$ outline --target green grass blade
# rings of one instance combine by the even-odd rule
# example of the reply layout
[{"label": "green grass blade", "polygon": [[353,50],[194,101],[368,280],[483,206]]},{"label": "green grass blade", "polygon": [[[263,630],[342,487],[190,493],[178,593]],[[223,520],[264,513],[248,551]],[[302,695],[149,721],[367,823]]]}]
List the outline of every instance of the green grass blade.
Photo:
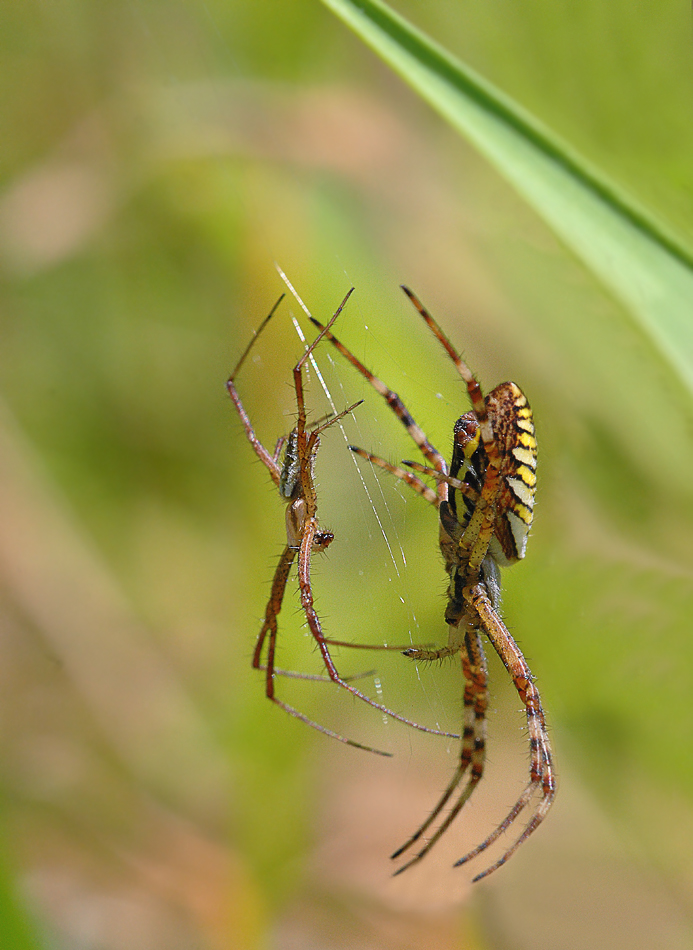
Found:
[{"label": "green grass blade", "polygon": [[378,0],[322,0],[441,115],[479,149],[614,296],[626,306],[689,390],[693,394],[693,255],[655,217],[642,208],[522,108]]}]

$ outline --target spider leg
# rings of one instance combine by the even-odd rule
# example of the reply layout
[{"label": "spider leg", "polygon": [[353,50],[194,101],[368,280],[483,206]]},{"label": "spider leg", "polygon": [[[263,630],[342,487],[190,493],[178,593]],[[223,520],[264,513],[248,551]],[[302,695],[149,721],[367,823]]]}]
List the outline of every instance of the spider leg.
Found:
[{"label": "spider leg", "polygon": [[501,824],[485,841],[456,862],[454,866],[459,866],[474,858],[498,839],[516,819],[519,814],[529,803],[534,793],[541,787],[542,796],[523,832],[506,852],[495,863],[473,878],[473,883],[480,881],[502,866],[528,838],[543,821],[551,807],[556,794],[556,786],[551,755],[543,760],[543,770],[538,780],[530,782],[514,807]]},{"label": "spider leg", "polygon": [[420,479],[411,473],[388,462],[383,459],[355,446],[349,446],[350,450],[364,459],[392,474],[410,486],[428,502],[438,507],[441,502],[439,495],[431,489]]},{"label": "spider leg", "polygon": [[229,379],[226,384],[227,390],[236,408],[244,428],[248,440],[259,459],[267,468],[275,485],[279,486],[281,471],[277,459],[283,443],[275,448],[276,455],[271,455],[258,439],[232,379]]},{"label": "spider leg", "polygon": [[521,834],[507,851],[490,867],[475,877],[473,881],[478,881],[503,865],[524,841],[532,834],[545,818],[553,802],[556,792],[556,783],[546,722],[539,694],[528,665],[515,641],[498,616],[482,584],[478,584],[469,593],[469,602],[477,612],[483,628],[511,676],[526,710],[530,749],[530,776],[527,785],[506,817],[483,842],[456,862],[456,866],[466,863],[488,848],[510,827],[529,804],[535,792],[541,791],[541,798]]},{"label": "spider leg", "polygon": [[[316,682],[331,683],[333,682],[329,676],[318,674],[309,674],[300,672],[281,669],[274,666],[274,675],[283,677]],[[374,669],[343,677],[346,683],[370,677],[375,675],[377,671]],[[261,663],[254,667],[264,672],[267,668],[266,664]],[[373,648],[378,649],[378,647]]]},{"label": "spider leg", "polygon": [[428,829],[435,821],[458,787],[469,769],[469,775],[466,783],[453,807],[425,846],[411,859],[396,871],[396,876],[422,859],[433,847],[450,826],[471,796],[482,777],[485,759],[485,729],[488,700],[487,687],[487,668],[479,631],[473,630],[467,633],[464,647],[461,651],[462,668],[465,679],[464,702],[464,729],[459,764],[451,780],[437,804],[426,820],[417,830],[391,857],[396,859],[412,846]]},{"label": "spider leg", "polygon": [[355,407],[357,403],[313,431],[307,439],[306,430],[307,417],[304,394],[303,379],[303,367],[319,343],[341,313],[353,291],[353,286],[348,292],[326,326],[322,328],[319,334],[307,348],[293,370],[294,385],[297,408],[297,423],[294,430],[295,440],[295,450],[299,465],[297,484],[293,491],[298,491],[305,504],[305,515],[302,520],[302,525],[311,521],[315,522],[314,529],[311,539],[311,548],[317,527],[317,496],[313,476],[315,458],[320,444],[319,433]]},{"label": "spider leg", "polygon": [[482,440],[488,452],[488,447],[494,443],[493,430],[488,416],[487,407],[479,383],[440,327],[415,294],[406,285],[400,285],[402,289],[446,351],[466,384],[470,399],[480,427]]},{"label": "spider leg", "polygon": [[450,738],[461,738],[458,734],[434,729],[412,721],[377,702],[348,683],[339,674],[330,653],[328,643],[323,633],[318,615],[315,610],[310,579],[310,562],[312,543],[317,527],[315,520],[311,520],[306,523],[298,557],[299,586],[302,606],[311,632],[321,653],[326,670],[331,680],[354,696],[398,721],[424,732]]},{"label": "spider leg", "polygon": [[277,465],[282,450],[288,439],[288,436],[283,435],[278,438],[275,447],[272,457],[274,461]]},{"label": "spider leg", "polygon": [[457,653],[459,648],[458,646],[449,644],[438,648],[416,647],[408,647],[402,651],[403,655],[416,662],[432,662],[447,658]]},{"label": "spider leg", "polygon": [[493,509],[502,489],[500,479],[502,460],[501,453],[480,385],[468,367],[437,323],[414,293],[402,284],[402,289],[448,354],[466,384],[488,461],[483,485],[473,513],[465,530],[464,537],[459,545],[459,561],[467,562],[467,577],[471,580],[475,575],[487,551],[493,532]]},{"label": "spider leg", "polygon": [[[253,668],[265,670],[266,694],[267,698],[291,715],[320,732],[350,746],[389,758],[392,754],[347,738],[315,722],[276,696],[274,680],[277,673],[275,662],[277,631],[277,617],[280,611],[290,570],[297,553],[297,549],[287,545],[281,557],[274,576],[270,597],[266,609],[265,620],[257,641],[252,662]],[[267,660],[265,665],[261,664],[261,653],[266,639],[268,639]]]},{"label": "spider leg", "polygon": [[496,443],[492,441],[494,452],[490,455],[487,448],[487,462],[483,482],[472,512],[460,536],[445,519],[452,513],[448,504],[441,505],[441,521],[444,528],[456,542],[455,560],[460,567],[460,572],[466,579],[467,583],[474,583],[479,576],[481,565],[487,554],[494,531],[495,512],[502,488],[501,477],[501,460]]},{"label": "spider leg", "polygon": [[273,316],[284,297],[283,293],[256,332],[240,358],[234,370],[226,384],[227,391],[235,406],[244,428],[247,437],[253,449],[260,460],[267,468],[275,485],[279,486],[281,471],[278,461],[279,453],[286,440],[284,436],[278,441],[272,456],[258,439],[235,386],[235,379],[240,369],[257,339],[269,321]]},{"label": "spider leg", "polygon": [[362,398],[335,415],[331,415],[328,419],[311,431],[311,441],[322,432],[336,423],[345,416],[352,413],[354,409],[361,405],[364,401]]},{"label": "spider leg", "polygon": [[411,460],[402,460],[401,464],[418,472],[429,476],[440,482],[442,481],[472,500],[477,503],[479,496],[479,492],[475,490],[472,486],[461,480]]},{"label": "spider leg", "polygon": [[271,639],[276,639],[277,627],[277,618],[282,606],[287,581],[297,552],[296,548],[287,545],[282,553],[273,578],[270,595],[265,612],[265,619],[256,643],[252,663],[254,669],[265,669],[266,674],[268,697],[272,698],[271,692],[273,688],[272,679],[274,672],[274,664],[267,663],[265,667],[261,666],[261,657],[265,641],[269,633]]},{"label": "spider leg", "polygon": [[[447,464],[445,459],[428,440],[425,434],[412,417],[399,395],[388,387],[351,353],[329,330],[330,323],[326,328],[316,319],[311,317],[312,322],[321,329],[321,334],[327,337],[344,357],[350,362],[383,397],[391,409],[400,420],[415,443],[436,470],[447,473]],[[443,483],[439,483],[437,495],[441,501],[447,497],[447,491]]]},{"label": "spider leg", "polygon": [[355,748],[385,757],[392,757],[392,753],[381,750],[358,742],[347,738],[336,732],[327,728],[312,720],[302,713],[273,695],[272,701],[289,714],[315,729],[321,733],[336,740]]},{"label": "spider leg", "polygon": [[[329,335],[329,329],[334,323],[344,308],[354,290],[353,286],[348,292],[326,326],[320,325],[320,333],[306,349],[301,358],[295,366],[293,371],[295,392],[296,392],[298,416],[296,429],[299,435],[299,445],[301,438],[305,449],[306,413],[303,386],[303,378],[302,373],[303,367],[325,335]],[[337,421],[335,417],[331,422]]]},{"label": "spider leg", "polygon": [[413,649],[425,649],[427,646],[417,647],[413,647],[409,645],[370,644],[364,644],[325,638],[325,642],[331,646],[338,646],[355,649],[373,650],[382,651],[394,651],[404,653],[408,650]]}]

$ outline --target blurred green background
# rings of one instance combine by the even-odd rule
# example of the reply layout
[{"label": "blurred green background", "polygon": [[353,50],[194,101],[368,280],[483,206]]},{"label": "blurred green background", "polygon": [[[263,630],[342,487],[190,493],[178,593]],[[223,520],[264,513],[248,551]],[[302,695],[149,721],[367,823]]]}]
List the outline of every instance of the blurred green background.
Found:
[{"label": "blurred green background", "polygon": [[[463,950],[689,947],[693,944],[693,726],[691,406],[647,339],[500,180],[317,2],[9,0],[3,7],[0,275],[2,286],[0,481],[1,933],[5,947],[128,950],[345,948]],[[271,707],[249,660],[285,532],[283,506],[245,439],[222,385],[254,330],[283,289],[277,261],[315,316],[326,319],[352,284],[357,289],[339,323],[339,336],[401,395],[435,444],[447,454],[453,421],[466,406],[459,380],[397,288],[404,281],[420,294],[488,388],[509,377],[521,384],[534,408],[541,450],[538,507],[527,560],[505,575],[504,614],[537,675],[556,748],[561,793],[548,821],[501,872],[471,890],[471,871],[450,866],[504,814],[528,768],[522,713],[504,672],[493,662],[488,776],[463,818],[421,866],[392,881],[388,857],[426,815],[453,769],[457,744],[414,733],[320,684],[287,683],[285,696],[318,721],[398,754],[388,761],[334,744]],[[467,0],[396,7],[527,107],[691,241],[693,226],[691,12],[670,0]],[[443,639],[444,582],[433,510],[402,488],[354,468],[340,431],[326,432],[318,463],[321,518],[337,539],[314,569],[318,611],[333,638],[402,643]],[[290,298],[261,339],[237,384],[267,446],[293,425],[292,367],[302,351],[290,315],[311,327]],[[376,656],[377,676],[363,681],[372,694],[430,724],[458,728],[461,679],[456,665],[417,670],[396,656]],[[323,349],[317,358],[337,407],[366,399],[345,426],[347,439],[395,460],[412,456],[411,444],[377,395]],[[282,665],[317,671],[291,583],[282,617]],[[306,386],[314,419],[329,408],[313,372]],[[339,666],[352,673],[370,665],[341,650]]]}]

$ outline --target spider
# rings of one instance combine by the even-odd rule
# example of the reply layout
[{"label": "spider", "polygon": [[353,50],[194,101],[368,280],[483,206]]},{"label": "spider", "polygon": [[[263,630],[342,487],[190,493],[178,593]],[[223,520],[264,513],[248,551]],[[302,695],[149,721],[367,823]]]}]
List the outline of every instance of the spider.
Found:
[{"label": "spider", "polygon": [[[286,524],[287,542],[276,568],[261,630],[256,643],[252,661],[253,668],[265,671],[265,696],[288,713],[321,732],[348,745],[386,756],[391,754],[349,739],[313,721],[276,695],[275,680],[277,676],[334,683],[364,702],[397,720],[422,731],[451,738],[461,738],[453,733],[443,732],[414,722],[378,703],[354,687],[347,678],[341,677],[330,654],[330,645],[371,649],[393,648],[356,644],[325,638],[315,607],[310,573],[312,553],[325,551],[334,539],[334,534],[321,528],[317,516],[317,494],[314,479],[314,470],[321,434],[358,406],[358,402],[308,429],[303,382],[303,368],[318,344],[342,311],[354,288],[347,294],[327,325],[307,349],[292,371],[297,409],[297,423],[289,435],[279,437],[272,454],[259,441],[237,391],[235,380],[252,347],[283,299],[282,295],[262,323],[241,356],[226,386],[242,422],[246,436],[257,456],[266,468],[286,505]],[[292,565],[298,559],[298,583],[302,608],[311,634],[322,657],[327,676],[313,675],[279,669],[275,663],[278,628],[278,619]],[[263,653],[267,642],[266,658],[263,663]],[[283,462],[279,461],[283,449]]]},{"label": "spider", "polygon": [[[398,395],[377,378],[331,332],[313,319],[320,330],[385,399],[429,464],[403,461],[407,471],[355,446],[348,447],[356,454],[407,483],[439,512],[439,543],[449,580],[445,620],[449,627],[448,644],[438,649],[415,647],[403,651],[412,660],[436,660],[459,653],[465,682],[463,735],[458,765],[452,778],[427,819],[391,857],[397,859],[415,845],[436,821],[439,825],[421,849],[394,873],[398,874],[420,861],[444,834],[469,799],[483,776],[485,756],[485,721],[488,702],[487,669],[481,634],[486,634],[510,675],[526,710],[530,751],[529,781],[506,817],[483,841],[454,864],[459,867],[482,853],[507,831],[533,801],[531,813],[520,835],[497,861],[473,879],[478,881],[502,866],[545,818],[555,798],[556,783],[545,717],[533,676],[522,652],[500,617],[500,569],[524,557],[532,519],[536,479],[536,442],[532,414],[526,398],[515,382],[502,383],[484,397],[478,382],[435,321],[410,289],[401,287],[447,353],[466,385],[472,407],[455,422],[451,468],[421,430]],[[437,484],[435,492],[414,471],[433,478]],[[452,805],[442,821],[440,815],[451,800]]]}]

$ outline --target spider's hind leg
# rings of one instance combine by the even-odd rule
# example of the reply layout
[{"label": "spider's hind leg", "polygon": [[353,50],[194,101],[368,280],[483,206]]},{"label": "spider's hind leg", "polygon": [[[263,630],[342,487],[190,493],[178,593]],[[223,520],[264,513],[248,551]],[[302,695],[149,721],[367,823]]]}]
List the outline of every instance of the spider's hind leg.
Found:
[{"label": "spider's hind leg", "polygon": [[511,676],[526,710],[530,751],[530,774],[528,783],[507,816],[483,842],[456,862],[456,866],[466,863],[485,850],[510,828],[530,803],[535,793],[541,792],[541,797],[523,831],[508,850],[491,866],[475,877],[473,881],[478,881],[502,866],[543,821],[552,805],[556,792],[556,781],[548,732],[540,697],[528,665],[513,637],[505,627],[489,599],[488,592],[480,583],[470,591],[470,600],[478,614],[484,630]]},{"label": "spider's hind leg", "polygon": [[479,632],[474,630],[467,632],[464,645],[460,652],[465,683],[464,698],[464,725],[459,764],[451,780],[437,804],[426,820],[406,842],[391,857],[395,860],[416,843],[436,820],[467,774],[467,780],[453,806],[427,843],[418,853],[394,873],[399,874],[422,859],[429,852],[450,826],[469,799],[482,778],[485,760],[485,744],[486,714],[488,702],[487,683],[487,667]]}]

